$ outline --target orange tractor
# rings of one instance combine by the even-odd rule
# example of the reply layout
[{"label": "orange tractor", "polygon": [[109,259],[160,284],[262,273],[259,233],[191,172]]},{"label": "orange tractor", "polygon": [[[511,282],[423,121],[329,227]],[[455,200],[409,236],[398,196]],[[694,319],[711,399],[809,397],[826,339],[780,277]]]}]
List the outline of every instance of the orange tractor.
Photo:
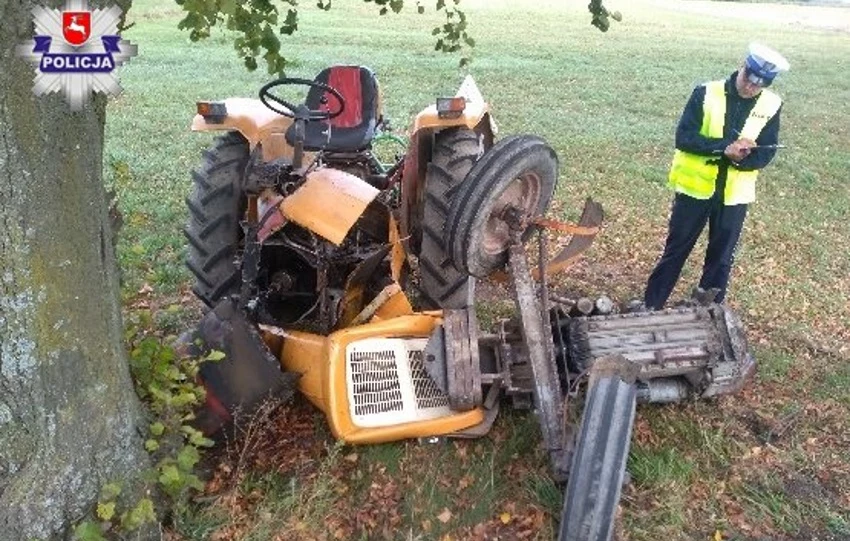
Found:
[{"label": "orange tractor", "polygon": [[[738,391],[755,366],[738,319],[726,307],[712,304],[659,312],[570,317],[563,306],[550,301],[546,277],[570,266],[591,243],[602,222],[602,207],[589,200],[577,225],[544,219],[558,176],[557,154],[544,140],[529,134],[498,139],[489,108],[469,76],[454,97],[439,98],[415,117],[405,154],[388,166],[374,152],[385,126],[377,80],[371,70],[356,66],[335,66],[322,71],[314,80],[286,78],[264,85],[257,100],[239,99],[199,103],[192,129],[226,131],[205,155],[203,166],[194,173],[195,190],[187,202],[190,213],[188,266],[196,277],[194,291],[211,309],[196,329],[205,346],[226,352],[224,361],[203,364],[200,375],[208,392],[198,423],[210,433],[270,395],[287,396],[296,388],[324,413],[334,435],[347,443],[364,444],[427,436],[476,437],[486,435],[503,403],[535,409],[555,479],[568,480],[561,526],[561,540],[607,541],[621,488],[636,402],[672,402]],[[473,280],[496,273],[511,282],[517,315],[488,333],[477,326]],[[583,377],[590,376],[581,427],[570,426],[564,409]],[[547,264],[544,257],[545,233],[550,227],[573,235],[569,244]],[[539,259],[534,269],[527,262],[525,245],[536,234]],[[306,88],[306,97],[296,102],[281,96],[292,87]],[[418,304],[406,295],[418,283]]]}]

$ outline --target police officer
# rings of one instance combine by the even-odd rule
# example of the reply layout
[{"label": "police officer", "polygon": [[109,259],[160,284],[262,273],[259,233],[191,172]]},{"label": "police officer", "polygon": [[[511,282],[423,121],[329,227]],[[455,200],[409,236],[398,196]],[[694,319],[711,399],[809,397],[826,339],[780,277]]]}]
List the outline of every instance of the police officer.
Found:
[{"label": "police officer", "polygon": [[748,205],[755,200],[755,185],[759,171],[770,163],[776,152],[780,122],[781,98],[767,88],[778,74],[789,69],[788,61],[778,52],[759,44],[751,44],[744,62],[728,79],[706,83],[694,89],[678,124],[675,143],[676,148],[667,185],[675,190],[664,253],[649,278],[644,297],[645,306],[650,309],[662,309],[679,277],[684,263],[705,226],[709,225],[708,243],[699,287],[705,290],[718,289],[717,303],[724,300],[736,246],[741,233]]}]

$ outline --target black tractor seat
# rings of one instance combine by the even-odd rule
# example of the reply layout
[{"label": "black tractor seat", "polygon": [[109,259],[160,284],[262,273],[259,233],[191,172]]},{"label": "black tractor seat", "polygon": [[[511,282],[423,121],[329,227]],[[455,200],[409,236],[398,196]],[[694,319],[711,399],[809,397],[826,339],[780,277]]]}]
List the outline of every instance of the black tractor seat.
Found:
[{"label": "black tractor seat", "polygon": [[[368,68],[360,66],[332,66],[320,72],[314,80],[332,87],[342,95],[345,101],[344,109],[341,114],[330,120],[306,122],[304,149],[313,152],[321,150],[337,152],[357,152],[370,147],[379,119],[379,93],[377,80],[373,72]],[[333,111],[339,107],[335,97],[318,88],[311,88],[307,96],[305,104],[311,110]],[[286,139],[289,144],[295,146],[294,124],[286,131]],[[328,94],[323,104],[324,94]]]}]

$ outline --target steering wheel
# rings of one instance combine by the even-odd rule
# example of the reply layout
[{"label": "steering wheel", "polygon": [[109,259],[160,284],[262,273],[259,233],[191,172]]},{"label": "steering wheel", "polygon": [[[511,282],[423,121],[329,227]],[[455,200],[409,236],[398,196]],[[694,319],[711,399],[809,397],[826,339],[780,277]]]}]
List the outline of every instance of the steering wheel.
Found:
[{"label": "steering wheel", "polygon": [[[298,78],[282,78],[266,84],[259,90],[259,98],[264,105],[276,113],[289,118],[296,118],[296,110],[300,107],[306,109],[306,121],[319,121],[332,119],[340,115],[345,110],[345,101],[342,95],[334,88],[326,84],[313,80]],[[306,86],[312,88],[316,88],[331,94],[338,104],[338,108],[334,110],[319,110],[307,109],[305,105],[297,106],[273,94],[271,90],[281,86]],[[324,95],[321,100],[325,101]]]}]

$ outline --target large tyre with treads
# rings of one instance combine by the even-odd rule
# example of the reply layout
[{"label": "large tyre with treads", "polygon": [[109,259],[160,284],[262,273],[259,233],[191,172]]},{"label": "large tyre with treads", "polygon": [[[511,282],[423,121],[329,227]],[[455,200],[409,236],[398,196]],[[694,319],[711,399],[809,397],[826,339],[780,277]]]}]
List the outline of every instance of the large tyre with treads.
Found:
[{"label": "large tyre with treads", "polygon": [[[456,268],[476,277],[485,277],[502,267],[507,262],[512,232],[504,218],[507,209],[514,208],[525,217],[535,218],[546,211],[553,195],[558,176],[558,160],[555,151],[541,138],[529,135],[514,135],[498,141],[474,166],[454,197],[446,223],[445,240],[447,251]],[[535,228],[529,225],[522,233],[522,240],[526,241]]]},{"label": "large tyre with treads", "polygon": [[614,522],[624,477],[635,413],[637,365],[632,364],[622,356],[597,358],[591,371],[585,406],[571,465],[561,518],[559,541],[611,541],[614,529]]},{"label": "large tyre with treads", "polygon": [[454,266],[447,252],[444,236],[446,221],[453,197],[484,150],[482,140],[476,132],[462,128],[451,128],[435,134],[431,160],[427,167],[425,180],[421,247],[418,255],[421,293],[425,304],[432,308],[462,308],[467,306],[474,281],[468,274]]},{"label": "large tyre with treads", "polygon": [[238,291],[240,283],[240,271],[234,263],[236,252],[242,242],[243,234],[239,223],[246,208],[246,199],[242,189],[249,156],[249,145],[242,135],[236,132],[230,132],[215,139],[213,146],[205,152],[202,166],[191,173],[194,183],[193,193],[185,200],[191,216],[184,232],[189,242],[186,264],[196,279],[192,291],[211,308],[223,298]]}]

